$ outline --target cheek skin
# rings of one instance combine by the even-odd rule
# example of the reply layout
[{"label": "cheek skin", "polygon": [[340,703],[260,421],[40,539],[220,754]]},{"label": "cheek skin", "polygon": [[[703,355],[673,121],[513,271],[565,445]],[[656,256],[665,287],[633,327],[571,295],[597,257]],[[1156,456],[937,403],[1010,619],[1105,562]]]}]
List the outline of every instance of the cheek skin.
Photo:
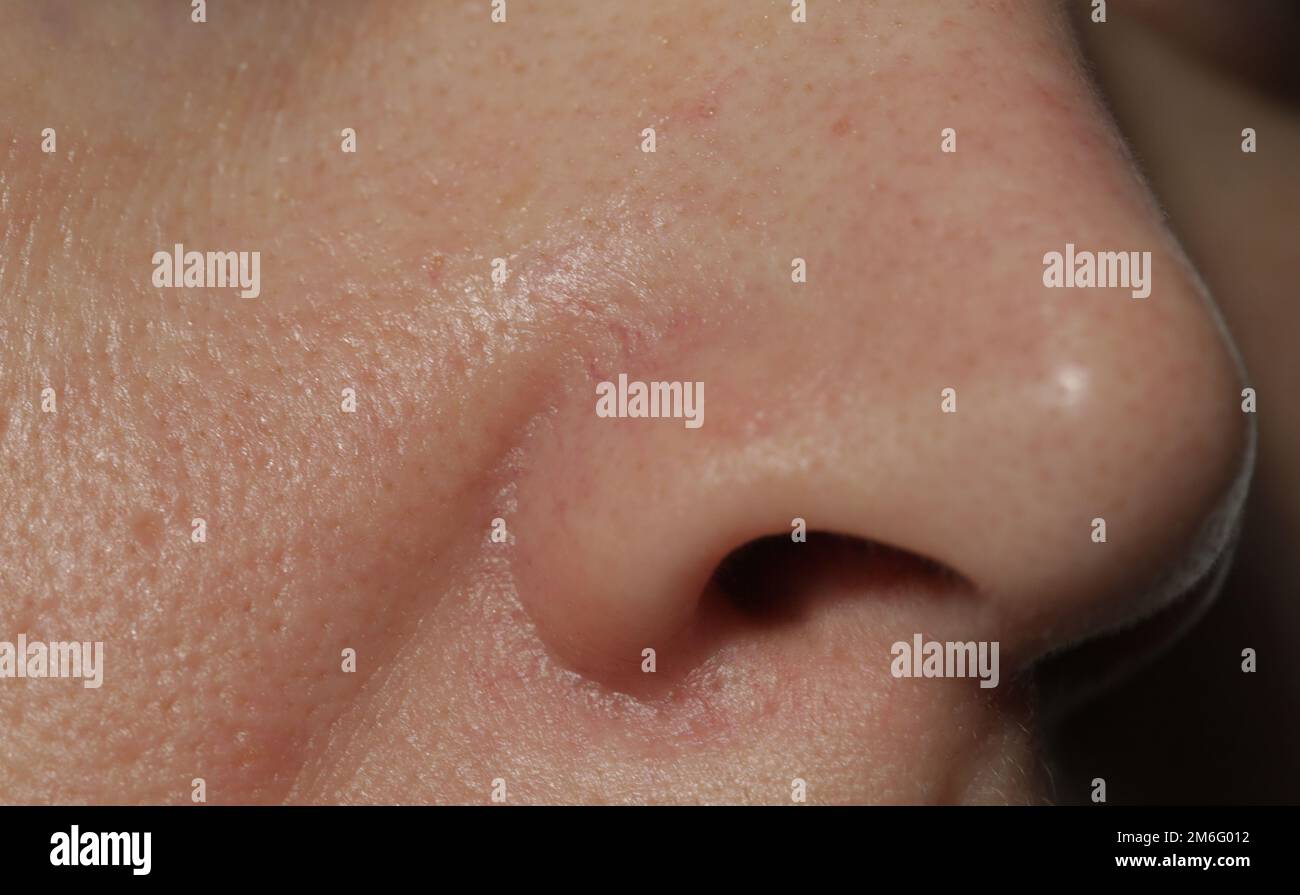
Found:
[{"label": "cheek skin", "polygon": [[[263,299],[242,305],[221,294],[163,298],[144,287],[143,262],[64,248],[69,222],[31,207],[23,223],[50,272],[8,299],[22,363],[3,370],[5,391],[27,397],[54,383],[63,402],[56,421],[21,416],[6,429],[0,589],[23,596],[0,610],[0,629],[106,640],[111,682],[93,704],[60,695],[31,715],[23,691],[0,689],[17,756],[0,768],[0,790],[13,800],[186,802],[192,776],[206,776],[212,802],[481,801],[490,779],[508,776],[514,801],[787,801],[790,768],[807,768],[825,801],[1032,801],[1040,790],[1026,690],[889,679],[884,657],[897,630],[1006,637],[1009,666],[1024,667],[1044,649],[1043,613],[1077,636],[1126,607],[1095,605],[1082,591],[1137,594],[1191,535],[1164,520],[1195,517],[1234,474],[1240,422],[1198,396],[1231,388],[1236,374],[1177,259],[1045,13],[994,3],[947,16],[903,3],[814,17],[803,33],[758,17],[738,27],[731,12],[548,4],[542,41],[519,41],[444,7],[368,12],[364,42],[325,27],[320,77],[286,82],[240,111],[286,166],[219,134],[221,94],[202,92],[175,124],[200,146],[181,164],[126,136],[122,152],[91,150],[90,173],[19,171],[20,185],[57,187],[89,205],[96,172],[109,186],[86,220],[123,246],[152,246],[158,233],[184,232],[192,245],[263,247]],[[940,600],[871,582],[820,581],[809,593],[821,609],[792,631],[757,632],[700,610],[712,565],[750,536],[783,531],[812,504],[821,524],[917,546],[981,585],[978,598]],[[1038,288],[1042,252],[1083,241],[1155,251],[1167,298],[1122,321],[1101,292],[1066,304]],[[592,383],[620,373],[707,382],[707,426],[628,430],[594,418]],[[1080,495],[1110,489],[1118,465],[1123,487],[1144,497],[1112,518],[1133,532],[1119,564],[1051,546],[1096,512]],[[1032,522],[1039,539],[1011,579],[968,531],[1014,531],[1044,502],[1062,513]],[[953,381],[989,423],[955,431],[916,409]],[[649,638],[666,645],[666,674],[650,689],[618,670]],[[206,195],[186,165],[239,168],[250,191]],[[136,194],[131,152],[149,160],[147,183],[183,182],[177,193]],[[362,134],[365,165],[334,151],[341,122]],[[392,88],[385,106],[358,100],[357,70]],[[958,128],[961,166],[939,157],[938,133]],[[808,259],[811,288],[789,288],[789,259]],[[510,550],[486,539],[493,517],[508,519]],[[638,151],[641,128],[655,125],[661,148],[651,157]],[[1151,430],[1125,444],[1098,441],[1098,432]],[[341,388],[357,388],[358,413],[339,412]],[[207,518],[209,542],[188,542],[194,516]],[[1060,455],[1095,457],[1054,478]],[[339,673],[343,648],[357,650],[358,674]],[[508,283],[490,282],[495,257],[508,260]],[[264,55],[254,32],[244,55]]]}]

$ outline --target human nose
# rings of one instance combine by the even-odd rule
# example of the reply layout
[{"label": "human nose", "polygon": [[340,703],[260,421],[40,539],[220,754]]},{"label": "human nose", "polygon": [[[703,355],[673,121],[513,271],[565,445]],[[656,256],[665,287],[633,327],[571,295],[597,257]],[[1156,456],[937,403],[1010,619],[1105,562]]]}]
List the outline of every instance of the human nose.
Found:
[{"label": "human nose", "polygon": [[[828,604],[804,593],[817,575],[807,566],[773,600],[806,604],[798,624],[756,626],[746,612],[719,611],[719,602],[745,603],[745,594],[719,595],[718,569],[739,547],[771,535],[790,542],[781,555],[842,564],[846,559],[790,540],[801,519],[813,535],[832,533],[894,549],[856,555],[852,574],[837,579],[854,594],[834,603],[845,639],[844,661],[890,661],[880,648],[926,626],[961,640],[995,640],[1017,666],[1086,636],[1154,612],[1191,586],[1222,549],[1248,474],[1251,431],[1241,405],[1242,373],[1216,313],[1085,89],[1061,71],[1008,111],[999,135],[974,134],[950,157],[938,149],[941,118],[911,106],[915,144],[880,146],[879,169],[912,172],[911,180],[856,203],[852,191],[866,186],[847,162],[833,193],[805,195],[810,208],[839,202],[830,233],[806,259],[812,274],[799,288],[773,281],[748,284],[743,315],[699,338],[593,359],[534,435],[518,483],[516,580],[521,599],[546,643],[573,669],[635,689],[649,648],[661,667],[691,669],[724,645],[746,640],[775,657],[812,656],[802,648]],[[705,424],[598,413],[598,387],[624,374],[632,382],[704,383],[707,390]],[[739,269],[771,270],[772,242],[759,240],[735,257]],[[949,600],[951,581],[901,554],[949,569],[966,594]],[[1120,283],[1119,254],[1131,265]],[[917,149],[933,130],[933,151]]]}]

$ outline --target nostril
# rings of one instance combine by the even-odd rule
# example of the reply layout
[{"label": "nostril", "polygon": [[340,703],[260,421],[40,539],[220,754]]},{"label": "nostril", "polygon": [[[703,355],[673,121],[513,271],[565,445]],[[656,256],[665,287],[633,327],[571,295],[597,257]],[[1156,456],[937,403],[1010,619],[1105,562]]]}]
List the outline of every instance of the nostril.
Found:
[{"label": "nostril", "polygon": [[751,540],[727,554],[714,571],[701,609],[708,611],[710,600],[723,602],[732,614],[758,625],[776,626],[795,623],[807,617],[818,603],[868,594],[887,598],[921,594],[931,597],[973,593],[975,587],[959,573],[932,559],[874,541],[831,532],[812,531],[805,542],[794,542],[789,535],[772,535]]},{"label": "nostril", "polygon": [[707,593],[719,597],[741,615],[762,623],[795,622],[804,611],[800,601],[789,598],[796,576],[793,568],[804,555],[800,548],[807,545],[793,543],[788,537],[768,536],[750,541],[734,550],[723,559],[713,574]]}]

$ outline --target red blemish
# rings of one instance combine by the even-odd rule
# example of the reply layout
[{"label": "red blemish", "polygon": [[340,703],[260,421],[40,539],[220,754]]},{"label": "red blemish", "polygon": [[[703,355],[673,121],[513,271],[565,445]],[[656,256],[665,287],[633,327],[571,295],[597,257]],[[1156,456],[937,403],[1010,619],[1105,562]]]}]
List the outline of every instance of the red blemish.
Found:
[{"label": "red blemish", "polygon": [[694,99],[679,102],[674,105],[669,115],[670,119],[685,124],[690,124],[711,121],[718,115],[719,105],[715,94],[710,93]]},{"label": "red blemish", "polygon": [[832,136],[841,137],[847,135],[851,130],[851,122],[846,114],[834,122],[831,129]]},{"label": "red blemish", "polygon": [[437,285],[441,278],[445,262],[445,257],[440,254],[434,254],[425,264],[425,268],[431,285]]},{"label": "red blemish", "polygon": [[720,96],[726,93],[739,81],[743,81],[747,75],[747,69],[740,67],[713,85],[702,94],[691,99],[679,102],[672,108],[671,117],[683,122],[690,123],[709,122],[717,117],[721,109]]}]

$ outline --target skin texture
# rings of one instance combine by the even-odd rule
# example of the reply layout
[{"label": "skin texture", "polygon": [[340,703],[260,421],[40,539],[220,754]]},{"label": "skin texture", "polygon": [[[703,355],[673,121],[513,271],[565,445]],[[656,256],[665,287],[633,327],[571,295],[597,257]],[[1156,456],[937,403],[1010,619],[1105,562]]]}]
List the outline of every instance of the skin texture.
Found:
[{"label": "skin texture", "polygon": [[[212,802],[484,802],[500,777],[514,802],[789,802],[792,778],[807,780],[809,802],[1033,802],[1053,795],[1040,750],[1032,668],[1044,655],[1166,608],[1213,558],[1225,503],[1250,463],[1253,432],[1239,408],[1242,374],[1216,314],[1079,64],[1066,21],[1047,3],[822,3],[797,27],[784,4],[519,2],[498,27],[481,4],[224,4],[197,27],[173,5],[8,4],[4,41],[1,290],[0,637],[104,640],[107,668],[99,691],[56,680],[3,681],[0,795],[5,801],[188,803],[195,776]],[[177,241],[199,250],[261,250],[262,296],[152,287],[150,256]],[[1003,683],[891,678],[889,645],[916,631],[936,640],[999,640]],[[1043,288],[1041,256],[1065,246],[1153,252],[1153,294]],[[707,421],[597,419],[593,386],[623,371],[633,378],[705,381]],[[786,535],[797,515],[814,531],[804,554],[764,552],[728,583],[713,574],[730,553],[762,535]],[[58,128],[59,153],[40,153],[39,131]],[[357,129],[359,152],[339,152],[341,128]],[[958,153],[938,151],[943,127],[958,130]],[[958,414],[939,413],[944,387],[958,390]],[[507,520],[509,544],[488,540],[493,517]],[[790,283],[793,257],[808,260],[808,283]],[[58,392],[58,414],[39,412],[45,386]],[[340,412],[340,391],[356,388],[357,413]],[[192,518],[207,520],[207,543],[190,542]],[[657,128],[656,153],[639,151],[644,127]],[[748,605],[760,581],[772,592],[759,612]],[[1108,543],[1090,541],[1096,516],[1107,519]],[[640,673],[645,647],[657,653],[656,675]],[[489,278],[495,257],[509,263],[504,285]],[[357,673],[340,670],[342,649],[357,651]]]}]

